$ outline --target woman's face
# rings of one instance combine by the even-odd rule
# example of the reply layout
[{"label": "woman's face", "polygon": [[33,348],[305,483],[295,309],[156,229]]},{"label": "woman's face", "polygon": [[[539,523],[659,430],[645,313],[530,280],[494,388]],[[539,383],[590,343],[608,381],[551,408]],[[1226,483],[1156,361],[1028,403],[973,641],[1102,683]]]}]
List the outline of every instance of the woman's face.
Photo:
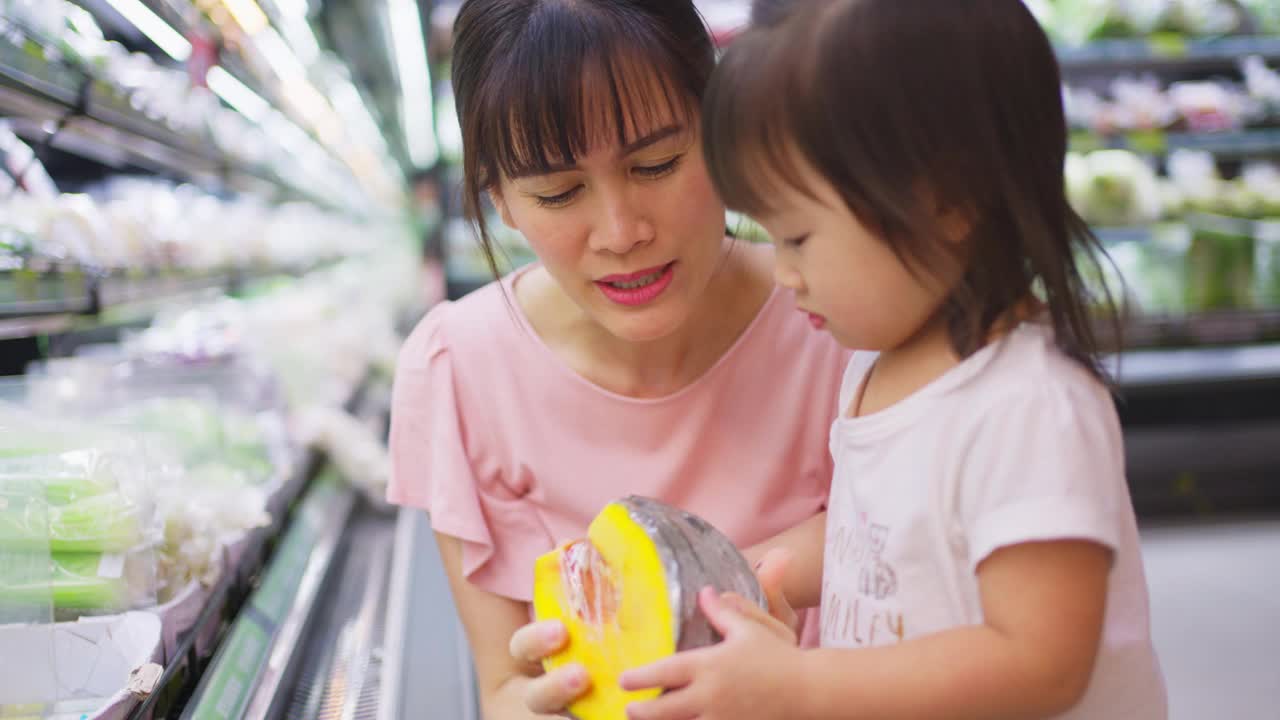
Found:
[{"label": "woman's face", "polygon": [[571,165],[552,168],[552,173],[502,178],[492,195],[505,223],[522,233],[553,279],[586,314],[617,338],[632,342],[652,341],[669,335],[683,325],[702,299],[722,252],[725,214],[704,165],[697,122],[670,114],[653,113],[654,121],[641,128],[629,129],[625,146],[611,128],[594,134],[601,139]]}]

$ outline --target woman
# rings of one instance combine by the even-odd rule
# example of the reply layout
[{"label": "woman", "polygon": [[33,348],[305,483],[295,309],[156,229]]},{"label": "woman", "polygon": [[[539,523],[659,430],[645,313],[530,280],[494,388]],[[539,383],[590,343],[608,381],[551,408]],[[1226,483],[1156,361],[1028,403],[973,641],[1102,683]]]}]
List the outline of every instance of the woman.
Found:
[{"label": "woman", "polygon": [[[557,712],[588,688],[582,667],[566,667],[544,676],[537,661],[564,644],[564,628],[559,623],[528,625],[534,559],[561,541],[584,536],[588,523],[605,504],[629,493],[650,496],[694,511],[727,533],[756,562],[770,546],[822,542],[822,516],[832,468],[826,442],[847,354],[798,312],[792,296],[773,287],[770,251],[724,237],[725,210],[709,182],[699,142],[699,104],[715,60],[708,31],[690,0],[467,0],[456,17],[453,83],[463,133],[466,205],[488,250],[481,203],[487,196],[505,224],[521,232],[541,261],[452,304],[438,306],[421,322],[402,351],[393,404],[391,501],[430,511],[444,565],[475,659],[485,717],[507,719]],[[763,581],[788,588],[821,569],[769,563],[759,569]],[[788,595],[793,606],[813,606],[819,599]]]}]

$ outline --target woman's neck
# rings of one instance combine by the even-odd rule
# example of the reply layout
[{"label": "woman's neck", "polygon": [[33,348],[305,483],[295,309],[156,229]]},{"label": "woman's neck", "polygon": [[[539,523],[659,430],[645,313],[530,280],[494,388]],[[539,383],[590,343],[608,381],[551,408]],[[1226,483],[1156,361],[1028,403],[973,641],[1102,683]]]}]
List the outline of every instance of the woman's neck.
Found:
[{"label": "woman's neck", "polygon": [[685,323],[668,336],[649,342],[630,342],[613,335],[587,315],[542,272],[542,278],[527,277],[533,287],[517,296],[533,327],[545,343],[584,378],[611,392],[634,398],[656,398],[668,396],[690,385],[709,370],[732,346],[750,324],[773,290],[768,257],[750,246],[731,247],[726,240],[726,256]]}]

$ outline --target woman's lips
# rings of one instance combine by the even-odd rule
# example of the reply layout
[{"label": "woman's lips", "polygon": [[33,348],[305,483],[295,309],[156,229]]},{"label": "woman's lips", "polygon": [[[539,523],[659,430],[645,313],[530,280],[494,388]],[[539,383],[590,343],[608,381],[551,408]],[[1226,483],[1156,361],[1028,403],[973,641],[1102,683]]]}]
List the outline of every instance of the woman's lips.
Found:
[{"label": "woman's lips", "polygon": [[632,307],[645,305],[654,301],[669,287],[674,276],[675,262],[633,273],[611,275],[596,281],[596,285],[605,296],[612,301],[621,305]]}]

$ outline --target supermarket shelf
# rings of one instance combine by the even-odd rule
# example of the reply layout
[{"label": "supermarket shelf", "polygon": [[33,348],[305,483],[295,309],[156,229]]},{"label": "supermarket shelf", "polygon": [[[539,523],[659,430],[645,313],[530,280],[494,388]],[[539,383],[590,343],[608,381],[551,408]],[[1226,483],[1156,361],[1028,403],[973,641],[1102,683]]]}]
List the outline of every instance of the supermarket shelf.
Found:
[{"label": "supermarket shelf", "polygon": [[49,142],[51,147],[113,167],[132,166],[188,181],[214,191],[227,190],[260,194],[283,194],[332,208],[333,204],[304,189],[286,183],[264,168],[250,166],[215,151],[211,138],[182,135],[133,108],[128,98],[76,68],[43,60],[15,44],[9,37],[0,36],[0,115],[8,117],[16,133],[36,143]]},{"label": "supermarket shelf", "polygon": [[[213,660],[200,657],[195,642],[212,627],[221,627],[225,618],[238,616],[252,595],[266,605],[287,596],[290,601],[298,599],[290,594],[304,582],[315,582],[296,575],[298,561],[309,565],[313,556],[319,564],[327,564],[336,548],[331,534],[341,531],[354,499],[350,490],[317,481],[325,462],[317,451],[308,451],[268,510],[273,520],[271,525],[251,531],[239,567],[224,571],[209,595],[209,599],[190,629],[181,635],[173,656],[151,693],[129,714],[129,720],[149,720],[153,717],[177,717],[192,697],[207,665],[226,655],[228,648],[244,647],[245,639],[234,645],[235,629],[229,632]],[[353,388],[345,407],[352,411],[362,403],[368,386],[367,379]],[[269,579],[262,574],[269,563],[285,568]],[[244,615],[255,620],[262,618],[263,610],[251,605]],[[272,605],[266,609],[284,611],[293,607],[287,608]],[[290,627],[289,632],[296,633],[303,629]],[[241,630],[241,638],[247,638],[248,631]],[[324,568],[317,568],[311,574],[322,573]]]},{"label": "supermarket shelf", "polygon": [[0,319],[0,340],[7,340],[42,336],[62,332],[72,327],[76,316],[68,314],[53,314],[4,319]]},{"label": "supermarket shelf", "polygon": [[1178,150],[1193,150],[1206,152],[1223,157],[1240,158],[1267,155],[1280,155],[1280,129],[1269,128],[1249,130],[1220,132],[1190,132],[1140,131],[1111,135],[1102,135],[1085,131],[1078,131],[1071,134],[1071,149],[1079,153],[1103,149],[1121,149],[1147,155],[1163,155]]},{"label": "supermarket shelf", "polygon": [[1098,41],[1079,47],[1059,47],[1058,52],[1060,65],[1065,73],[1095,70],[1166,70],[1174,72],[1234,68],[1242,57],[1257,55],[1269,61],[1280,59],[1280,37],[1268,36],[1242,36],[1213,39],[1187,39],[1176,37],[1158,37],[1150,39],[1119,39]]},{"label": "supermarket shelf", "polygon": [[85,293],[60,297],[50,295],[40,299],[0,302],[0,340],[34,337],[93,330],[110,326],[124,326],[146,321],[165,308],[188,305],[214,296],[252,290],[257,283],[268,282],[281,278],[296,277],[331,266],[333,261],[325,261],[311,268],[293,269],[246,269],[194,275],[167,273],[134,276],[118,275],[84,275]]},{"label": "supermarket shelf", "polygon": [[73,270],[69,272],[25,270],[0,271],[0,319],[23,319],[48,315],[68,315],[89,312],[92,308],[91,279],[85,273]]},{"label": "supermarket shelf", "polygon": [[1121,387],[1126,390],[1151,389],[1171,386],[1208,385],[1226,383],[1280,382],[1280,343],[1255,346],[1129,351],[1110,361],[1111,369],[1116,372]]},{"label": "supermarket shelf", "polygon": [[1094,235],[1106,246],[1112,246],[1127,243],[1143,243],[1150,242],[1155,235],[1155,228],[1150,225],[1137,225],[1133,226],[1096,226],[1092,228]]}]

